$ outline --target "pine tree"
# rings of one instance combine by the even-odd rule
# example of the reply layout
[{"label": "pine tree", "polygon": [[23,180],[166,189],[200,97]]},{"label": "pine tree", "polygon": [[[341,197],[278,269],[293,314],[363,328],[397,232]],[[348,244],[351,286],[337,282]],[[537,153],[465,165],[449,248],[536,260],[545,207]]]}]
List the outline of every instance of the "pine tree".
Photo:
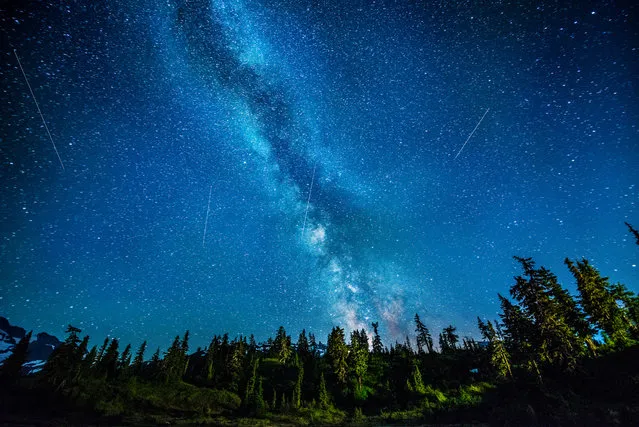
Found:
[{"label": "pine tree", "polygon": [[572,311],[577,307],[568,301],[571,297],[557,282],[556,276],[543,267],[537,269],[532,259],[515,257],[524,270],[524,275],[515,277],[516,282],[511,289],[511,296],[517,300],[519,305],[517,308],[501,296],[503,313],[502,317],[505,327],[506,333],[510,338],[510,342],[520,344],[519,348],[513,350],[512,354],[521,355],[528,353],[524,359],[534,372],[539,372],[538,365],[546,364],[561,368],[574,368],[577,358],[586,350],[584,333],[576,323],[574,318],[579,318],[579,314]]},{"label": "pine tree", "polygon": [[79,378],[86,378],[90,376],[96,362],[97,358],[97,347],[93,346],[87,354],[81,363],[80,367],[80,371]]},{"label": "pine tree", "polygon": [[457,349],[457,344],[459,337],[455,332],[456,328],[450,324],[448,327],[444,328],[443,332],[439,336],[440,350],[441,348],[442,353],[446,353],[451,352]]},{"label": "pine tree", "polygon": [[497,377],[510,377],[512,380],[512,373],[510,361],[510,356],[506,349],[499,324],[496,322],[497,327],[496,329],[490,321],[484,323],[478,316],[478,327],[484,339],[488,341],[488,351],[490,355],[491,364],[497,373]]},{"label": "pine tree", "polygon": [[317,352],[317,344],[315,336],[313,333],[309,333],[309,351],[312,357],[315,357]]},{"label": "pine tree", "polygon": [[600,273],[585,259],[574,263],[566,258],[565,263],[577,282],[577,287],[580,297],[578,301],[588,315],[588,319],[600,329],[615,347],[626,347],[629,343],[629,331],[630,325],[624,317],[622,308],[618,305],[607,277],[601,277]]},{"label": "pine tree", "polygon": [[133,370],[135,375],[139,375],[142,373],[144,360],[144,354],[146,350],[147,343],[146,339],[140,346],[133,361]]},{"label": "pine tree", "polygon": [[108,337],[107,336],[104,340],[104,341],[98,352],[96,359],[96,363],[100,363],[108,346],[110,341]]},{"label": "pine tree", "polygon": [[622,309],[622,314],[625,323],[630,325],[629,329],[631,337],[635,340],[639,340],[639,296],[628,290],[624,285],[618,283],[611,286],[611,292],[616,302]]},{"label": "pine tree", "polygon": [[273,343],[272,353],[282,364],[287,363],[292,354],[291,344],[291,340],[290,336],[287,336],[286,332],[283,326],[280,326],[276,335],[276,337]]},{"label": "pine tree", "polygon": [[381,354],[383,351],[383,344],[380,336],[378,330],[379,324],[378,322],[374,322],[370,325],[372,325],[374,333],[374,336],[372,346],[373,354]]},{"label": "pine tree", "polygon": [[79,345],[80,341],[78,334],[81,333],[81,330],[69,324],[66,331],[69,335],[65,341],[65,343],[71,346],[76,347]]},{"label": "pine tree", "polygon": [[131,344],[127,344],[127,345],[121,354],[119,364],[120,368],[127,368],[130,366],[131,362]]},{"label": "pine tree", "polygon": [[339,383],[345,386],[347,377],[348,369],[347,359],[348,355],[348,348],[345,342],[344,334],[344,330],[336,325],[332,330],[328,338],[326,357],[330,360],[334,375],[335,375]]},{"label": "pine tree", "polygon": [[629,230],[634,236],[636,240],[636,244],[639,245],[639,231],[635,229],[632,225],[627,222],[625,222],[626,227],[627,226]]},{"label": "pine tree", "polygon": [[228,389],[233,392],[237,392],[240,384],[242,371],[244,356],[244,345],[242,341],[237,341],[233,346],[230,359],[226,367],[227,371],[228,385]]},{"label": "pine tree", "polygon": [[87,354],[88,343],[90,338],[89,336],[85,336],[75,351],[73,366],[72,378],[74,382],[77,382],[84,374],[83,370],[84,366],[84,359]]},{"label": "pine tree", "polygon": [[253,356],[256,353],[257,349],[257,344],[255,340],[255,338],[253,334],[251,334],[249,340],[248,346],[249,356]]},{"label": "pine tree", "polygon": [[100,371],[105,374],[107,378],[113,378],[116,374],[118,369],[118,365],[119,351],[118,353],[119,342],[117,339],[113,338],[102,359],[100,363]]},{"label": "pine tree", "polygon": [[413,368],[412,370],[411,379],[407,381],[407,384],[409,391],[419,394],[424,395],[426,392],[426,388],[424,384],[422,376],[417,363],[413,363]]},{"label": "pine tree", "polygon": [[43,379],[58,389],[63,389],[69,383],[73,382],[76,377],[78,368],[82,360],[83,355],[79,355],[79,341],[78,334],[82,331],[69,324],[66,332],[69,334],[65,341],[61,344],[52,352],[43,369]]},{"label": "pine tree", "polygon": [[307,338],[305,329],[303,329],[298,338],[297,345],[297,352],[305,364],[309,360],[310,356],[309,343]]},{"label": "pine tree", "polygon": [[367,374],[368,381],[377,386],[383,383],[387,365],[387,363],[384,352],[384,348],[378,332],[378,322],[373,322],[372,324],[374,335],[372,347],[372,352],[369,356],[369,360]]},{"label": "pine tree", "polygon": [[504,326],[503,331],[504,344],[508,351],[516,361],[527,367],[536,366],[533,362],[535,357],[534,349],[537,345],[538,337],[532,320],[526,316],[521,307],[512,303],[500,294],[498,294],[502,311],[500,315]]},{"label": "pine tree", "polygon": [[362,331],[354,330],[351,334],[351,339],[350,350],[348,353],[348,361],[357,385],[357,389],[361,391],[364,375],[365,377],[367,371],[369,354],[368,351],[368,338],[364,329],[360,330]]},{"label": "pine tree", "polygon": [[425,353],[424,347],[428,353],[433,353],[433,341],[429,330],[422,322],[418,314],[416,312],[415,317],[416,332],[417,336],[416,338],[417,350],[419,354]]},{"label": "pine tree", "polygon": [[479,346],[477,342],[471,337],[464,337],[462,341],[464,350],[474,352],[479,350]]},{"label": "pine tree", "polygon": [[182,347],[179,335],[177,335],[172,344],[167,351],[161,365],[162,376],[166,382],[176,381],[181,378],[182,368],[182,354],[181,349]]},{"label": "pine tree", "polygon": [[330,396],[327,390],[325,378],[323,371],[320,376],[320,380],[318,388],[318,400],[320,408],[324,409],[328,409],[330,406]]},{"label": "pine tree", "polygon": [[403,346],[405,351],[407,352],[407,356],[411,358],[414,354],[411,341],[409,336],[407,335],[406,334],[405,342]]},{"label": "pine tree", "polygon": [[13,347],[12,352],[4,361],[4,362],[0,367],[0,381],[9,384],[13,384],[20,378],[22,367],[26,360],[27,356],[28,348],[32,335],[32,331],[30,331]]}]

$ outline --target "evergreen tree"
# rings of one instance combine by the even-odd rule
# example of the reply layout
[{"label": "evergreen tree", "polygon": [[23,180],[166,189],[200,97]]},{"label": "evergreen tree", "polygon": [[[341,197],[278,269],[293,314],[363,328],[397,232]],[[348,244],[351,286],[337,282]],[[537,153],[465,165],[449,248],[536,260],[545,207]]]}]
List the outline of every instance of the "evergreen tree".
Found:
[{"label": "evergreen tree", "polygon": [[87,352],[89,340],[89,336],[85,336],[80,343],[77,350],[78,356],[77,354],[78,359],[83,359],[85,356]]},{"label": "evergreen tree", "polygon": [[144,360],[144,354],[146,350],[147,343],[146,339],[140,346],[133,361],[133,370],[135,375],[140,375],[142,372]]},{"label": "evergreen tree", "polygon": [[344,330],[337,326],[332,329],[328,339],[326,355],[332,366],[333,372],[339,383],[345,386],[347,377],[348,369],[347,359],[348,355],[348,348],[345,342],[344,334]]},{"label": "evergreen tree", "polygon": [[315,336],[313,333],[309,333],[309,350],[312,357],[315,357],[317,352],[317,344]]},{"label": "evergreen tree", "polygon": [[625,222],[626,227],[627,226],[629,230],[634,236],[636,240],[636,244],[639,245],[639,231],[635,229],[632,225],[627,222]]},{"label": "evergreen tree", "polygon": [[127,344],[127,345],[121,354],[120,359],[119,365],[121,369],[127,368],[130,366],[131,362],[131,344]]},{"label": "evergreen tree", "polygon": [[119,353],[118,349],[119,345],[119,341],[115,338],[113,338],[102,359],[100,362],[100,372],[108,378],[112,378],[116,375],[118,367],[118,363]]},{"label": "evergreen tree", "polygon": [[565,263],[577,281],[577,288],[580,296],[579,302],[588,316],[589,320],[599,329],[603,331],[613,346],[624,347],[629,344],[629,333],[630,325],[624,316],[623,309],[618,305],[607,277],[601,277],[600,273],[585,259],[574,263],[566,258]]},{"label": "evergreen tree", "polygon": [[413,363],[413,368],[410,380],[407,380],[407,387],[409,391],[422,395],[426,394],[426,388],[424,384],[422,376],[417,363]]},{"label": "evergreen tree", "polygon": [[100,363],[108,346],[110,341],[108,337],[107,336],[104,340],[104,341],[98,352],[96,359],[96,363]]},{"label": "evergreen tree", "polygon": [[368,348],[368,338],[364,329],[360,330],[362,331],[354,330],[351,334],[351,339],[350,350],[348,353],[349,364],[357,385],[357,389],[361,391],[363,379],[366,374],[368,365],[368,355],[369,357]]},{"label": "evergreen tree", "polygon": [[273,343],[272,352],[273,356],[278,359],[282,363],[287,363],[292,354],[291,343],[291,336],[287,336],[286,332],[283,326],[280,326],[277,333],[276,337]]},{"label": "evergreen tree", "polygon": [[309,348],[309,343],[307,338],[305,329],[303,329],[298,338],[297,345],[297,352],[304,362],[305,364],[309,359],[311,355]]},{"label": "evergreen tree", "polygon": [[22,367],[26,360],[27,356],[28,348],[32,335],[32,330],[23,337],[20,340],[14,347],[11,354],[5,359],[2,365],[0,365],[0,380],[5,383],[12,384],[16,382],[20,377]]},{"label": "evergreen tree", "polygon": [[383,349],[384,350],[382,341],[378,331],[379,323],[377,322],[373,322],[372,325],[374,333],[374,336],[372,346],[373,354],[379,354],[383,353]]},{"label": "evergreen tree", "polygon": [[[521,307],[512,303],[500,294],[497,294],[500,300],[502,312],[500,316],[504,325],[503,330],[504,345],[508,349],[508,353],[512,355],[514,360],[526,367],[531,371],[538,372],[534,349],[538,340],[533,321],[525,315]],[[537,376],[540,381],[540,373]]]},{"label": "evergreen tree", "polygon": [[232,353],[231,351],[231,356],[226,368],[227,372],[226,376],[228,381],[228,389],[233,392],[237,392],[240,384],[242,371],[244,355],[244,345],[242,341],[237,341],[239,342],[234,343]]},{"label": "evergreen tree", "polygon": [[622,315],[626,324],[630,325],[629,328],[630,334],[634,340],[639,340],[639,296],[628,290],[624,285],[618,283],[611,286],[611,292],[617,304],[622,310]]},{"label": "evergreen tree", "polygon": [[414,353],[412,346],[412,344],[409,336],[407,335],[406,334],[405,342],[403,346],[404,350],[408,353],[407,356],[411,357]]},{"label": "evergreen tree", "polygon": [[248,348],[249,356],[253,356],[256,353],[257,349],[257,344],[255,340],[255,338],[253,334],[251,334],[249,339]]},{"label": "evergreen tree", "polygon": [[68,336],[65,341],[54,350],[47,361],[43,369],[43,379],[58,389],[62,389],[76,378],[78,367],[82,360],[83,355],[79,354],[79,341],[78,334],[82,331],[68,324],[67,332]]},{"label": "evergreen tree", "polygon": [[556,276],[543,267],[537,269],[532,259],[515,257],[524,270],[524,275],[515,277],[516,282],[512,287],[510,293],[519,303],[518,310],[511,305],[505,303],[505,298],[501,297],[504,314],[502,318],[507,332],[514,342],[522,345],[515,354],[531,353],[525,358],[535,372],[539,371],[537,365],[546,364],[561,368],[573,368],[579,355],[583,353],[586,347],[583,334],[575,323],[573,318],[579,316],[571,312],[574,307],[566,302],[570,298],[567,293],[557,282]]},{"label": "evergreen tree", "polygon": [[325,378],[323,371],[320,376],[320,380],[318,388],[318,400],[320,408],[324,409],[328,409],[330,406],[330,396],[327,390]]},{"label": "evergreen tree", "polygon": [[184,335],[180,345],[180,349],[179,356],[177,359],[177,373],[181,379],[184,375],[188,367],[189,333],[188,329]]},{"label": "evergreen tree", "polygon": [[181,379],[183,371],[182,343],[178,334],[175,338],[171,346],[167,351],[161,366],[162,376],[166,382],[176,381]]},{"label": "evergreen tree", "polygon": [[478,327],[484,339],[488,341],[488,350],[490,357],[490,361],[497,374],[498,377],[510,377],[512,380],[512,373],[510,361],[510,356],[506,349],[499,324],[496,321],[497,328],[495,328],[489,320],[485,324],[478,316]]},{"label": "evergreen tree", "polygon": [[90,338],[89,336],[85,336],[78,346],[75,352],[74,360],[73,365],[73,371],[71,374],[73,381],[77,381],[81,378],[84,373],[83,371],[84,365],[84,359],[87,354],[88,343]]},{"label": "evergreen tree", "polygon": [[443,332],[439,336],[439,340],[440,348],[443,353],[451,352],[457,349],[457,344],[459,337],[455,332],[456,328],[450,324],[448,327],[444,328]]},{"label": "evergreen tree", "polygon": [[97,358],[97,347],[93,346],[82,361],[80,366],[80,370],[79,377],[81,378],[85,378],[90,376],[96,362]]},{"label": "evergreen tree", "polygon": [[415,316],[416,334],[416,338],[417,350],[419,354],[425,353],[424,347],[428,353],[433,353],[433,342],[432,337],[429,330],[422,322],[418,314],[416,312]]},{"label": "evergreen tree", "polygon": [[463,349],[467,351],[477,351],[479,350],[479,346],[477,342],[471,337],[464,337],[462,341],[463,345]]}]

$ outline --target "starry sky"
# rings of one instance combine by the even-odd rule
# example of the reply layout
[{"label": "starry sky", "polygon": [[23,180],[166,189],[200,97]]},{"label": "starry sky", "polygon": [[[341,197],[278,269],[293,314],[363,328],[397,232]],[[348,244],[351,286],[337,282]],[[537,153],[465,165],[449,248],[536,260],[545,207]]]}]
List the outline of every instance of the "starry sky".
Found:
[{"label": "starry sky", "polygon": [[[2,116],[0,130],[0,313],[17,325],[62,336],[67,323],[81,328],[98,343],[106,334],[137,345],[144,339],[165,348],[176,334],[190,328],[193,346],[206,344],[214,333],[251,334],[264,341],[282,324],[296,337],[303,327],[324,341],[333,325],[366,329],[376,320],[387,344],[413,333],[412,318],[417,311],[434,332],[452,322],[461,335],[477,336],[475,316],[495,318],[499,310],[497,292],[506,294],[519,270],[511,256],[530,256],[556,273],[567,288],[575,288],[562,259],[586,257],[605,274],[639,292],[639,252],[623,221],[639,225],[639,29],[636,5],[610,1],[348,1],[112,0],[105,2],[59,1],[4,2],[0,11]],[[51,134],[50,140],[19,65],[23,68]]]}]

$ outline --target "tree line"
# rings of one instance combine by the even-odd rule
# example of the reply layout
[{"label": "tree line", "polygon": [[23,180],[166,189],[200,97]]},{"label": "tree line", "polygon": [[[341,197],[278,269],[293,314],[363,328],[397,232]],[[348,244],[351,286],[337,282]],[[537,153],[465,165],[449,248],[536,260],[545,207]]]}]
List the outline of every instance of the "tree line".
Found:
[{"label": "tree line", "polygon": [[[576,283],[577,295],[571,295],[548,269],[539,266],[530,258],[514,257],[522,271],[514,280],[509,296],[498,295],[501,307],[498,319],[476,319],[482,341],[467,337],[460,339],[453,324],[434,334],[418,315],[414,316],[414,342],[407,336],[405,341],[384,345],[375,322],[371,324],[372,338],[365,329],[351,331],[348,341],[344,327],[333,326],[324,346],[312,333],[302,330],[294,341],[284,327],[280,327],[273,338],[258,344],[253,336],[214,335],[208,347],[190,351],[189,331],[176,337],[166,350],[156,349],[149,360],[146,340],[134,351],[129,343],[123,349],[117,338],[105,338],[101,345],[89,348],[89,336],[80,337],[81,330],[69,325],[66,340],[56,348],[37,377],[40,385],[58,394],[91,400],[91,387],[101,390],[122,390],[122,384],[144,384],[160,387],[174,387],[178,384],[189,384],[195,389],[217,390],[218,394],[205,396],[231,413],[258,418],[268,413],[288,413],[310,409],[322,411],[349,410],[359,414],[421,405],[435,410],[450,401],[440,390],[456,390],[456,404],[462,404],[473,384],[533,383],[537,384],[577,370],[585,361],[635,346],[639,341],[639,297],[622,284],[610,282],[587,260],[564,260]],[[0,378],[11,383],[19,381],[31,333],[16,345],[12,354],[0,368]],[[639,233],[630,224],[626,224],[639,244]],[[212,407],[206,402],[204,411],[210,413]]]}]

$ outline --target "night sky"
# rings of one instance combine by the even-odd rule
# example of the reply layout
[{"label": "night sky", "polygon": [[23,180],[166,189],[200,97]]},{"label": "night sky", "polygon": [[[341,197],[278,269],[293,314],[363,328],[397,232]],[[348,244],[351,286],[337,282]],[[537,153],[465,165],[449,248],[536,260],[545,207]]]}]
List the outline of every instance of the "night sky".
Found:
[{"label": "night sky", "polygon": [[[567,288],[575,288],[562,259],[586,257],[605,275],[639,292],[639,250],[623,221],[639,225],[639,42],[638,7],[615,2],[335,1],[104,1],[4,2],[0,9],[2,117],[0,124],[0,313],[17,325],[62,336],[69,322],[99,342],[108,334],[136,346],[144,339],[166,348],[176,334],[190,328],[193,346],[206,345],[214,333],[255,334],[258,341],[273,335],[281,324],[296,338],[303,327],[324,341],[333,324],[358,329],[378,320],[386,345],[414,331],[412,319],[417,311],[434,332],[452,322],[461,335],[477,336],[476,316],[495,318],[499,310],[497,293],[506,294],[519,270],[511,256],[530,256],[556,273]],[[63,170],[19,66],[17,54],[63,162]]]}]

